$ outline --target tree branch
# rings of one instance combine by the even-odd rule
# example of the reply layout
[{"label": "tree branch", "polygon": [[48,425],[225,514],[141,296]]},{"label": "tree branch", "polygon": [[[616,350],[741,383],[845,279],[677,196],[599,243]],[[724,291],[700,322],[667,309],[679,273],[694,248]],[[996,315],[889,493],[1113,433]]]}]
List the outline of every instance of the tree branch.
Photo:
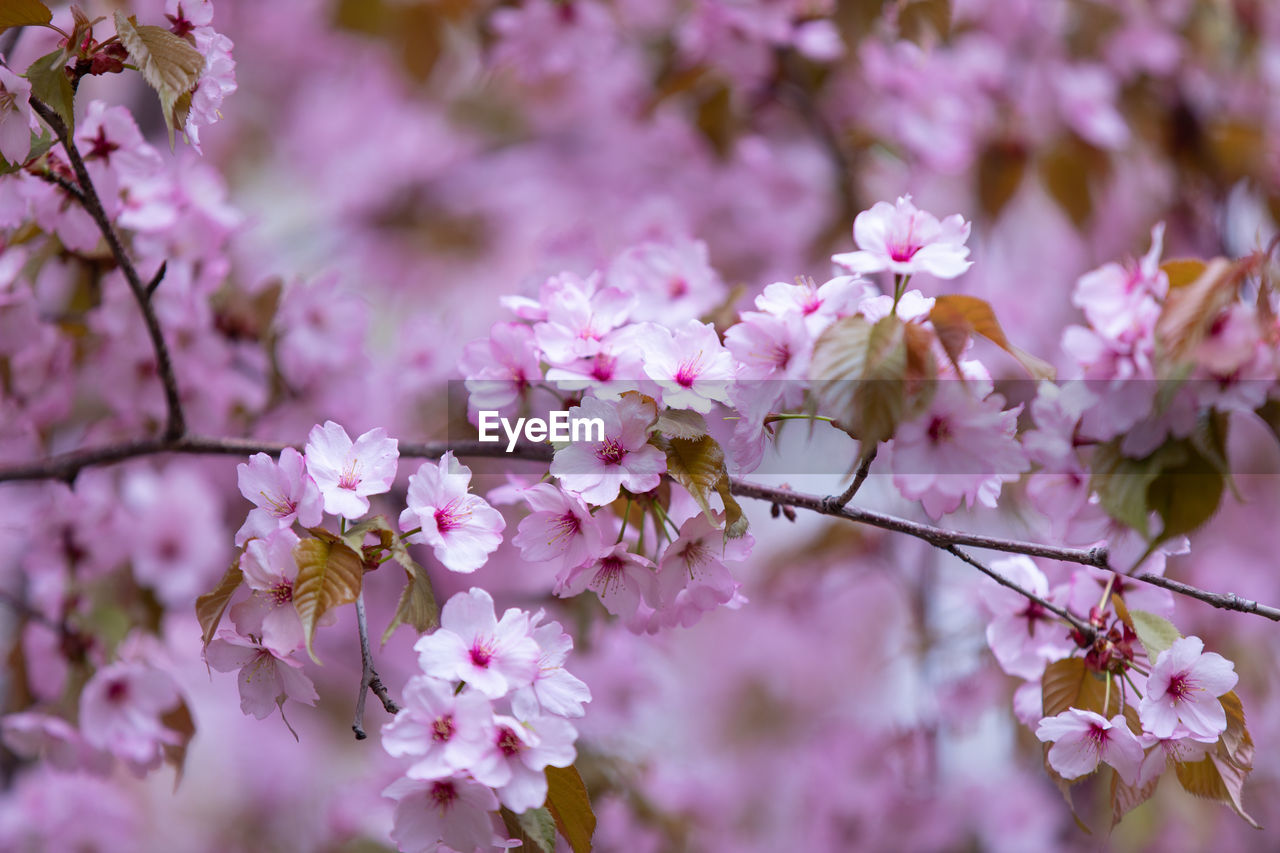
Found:
[{"label": "tree branch", "polygon": [[878,446],[873,446],[870,453],[863,458],[857,470],[850,486],[838,496],[829,496],[826,500],[827,509],[839,509],[845,507],[857,493],[869,474],[870,468],[878,453]]},{"label": "tree branch", "polygon": [[50,107],[35,97],[30,97],[31,107],[56,134],[68,157],[80,187],[80,202],[96,223],[124,276],[142,314],[156,358],[158,376],[162,384],[166,402],[167,420],[164,435],[166,439],[178,439],[186,433],[186,424],[171,358],[158,318],[151,305],[146,286],[124,248],[119,235],[115,230],[108,217],[68,128],[59,115]]},{"label": "tree branch", "polygon": [[[1077,549],[950,530],[856,507],[838,506],[830,498],[732,479],[729,486],[733,495],[766,501],[777,506],[794,507],[915,537],[970,563],[970,558],[953,550],[957,547],[972,547],[1055,560],[1111,570],[1107,547]],[[83,468],[117,463],[128,459],[161,454],[216,455],[246,456],[261,452],[277,456],[286,446],[301,450],[303,445],[249,439],[188,436],[172,439],[154,438],[74,451],[30,463],[0,468],[0,483],[54,479],[71,482]],[[545,444],[519,444],[509,454],[502,443],[474,441],[399,443],[401,458],[437,458],[451,450],[458,456],[547,462],[553,458],[553,448]],[[1216,593],[1147,573],[1125,576],[1196,599],[1220,609],[1256,614],[1280,622],[1280,610],[1230,593]]]},{"label": "tree branch", "polygon": [[372,665],[372,656],[368,634],[366,613],[362,589],[355,600],[362,662],[362,674],[352,729],[358,741],[368,738],[363,726],[365,706],[367,693],[371,690],[380,701],[388,714],[396,715],[402,708],[392,699]]},{"label": "tree branch", "polygon": [[1260,615],[1270,620],[1280,622],[1280,609],[1240,597],[1233,593],[1217,593],[1209,592],[1181,582],[1149,573],[1134,575],[1122,575],[1196,599],[1209,604],[1216,608]]}]

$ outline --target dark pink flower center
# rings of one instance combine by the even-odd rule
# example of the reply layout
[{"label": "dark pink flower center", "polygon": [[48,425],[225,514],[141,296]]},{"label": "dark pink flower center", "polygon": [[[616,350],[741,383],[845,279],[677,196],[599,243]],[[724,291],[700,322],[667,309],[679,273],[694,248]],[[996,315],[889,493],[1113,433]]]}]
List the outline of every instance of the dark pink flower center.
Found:
[{"label": "dark pink flower center", "polygon": [[1041,621],[1046,621],[1046,613],[1043,607],[1036,602],[1028,602],[1027,607],[1018,615],[1027,620],[1027,631],[1029,636],[1033,635],[1036,624]]},{"label": "dark pink flower center", "polygon": [[122,704],[126,701],[129,691],[128,686],[128,682],[124,680],[113,680],[106,686],[106,697],[107,701],[113,704]]},{"label": "dark pink flower center", "polygon": [[475,666],[486,669],[493,658],[493,651],[486,645],[481,643],[477,643],[470,649],[470,659]]},{"label": "dark pink flower center", "polygon": [[436,509],[434,513],[434,519],[439,533],[445,533],[460,527],[468,513],[461,511],[456,500],[443,507]]},{"label": "dark pink flower center", "polygon": [[1100,746],[1109,740],[1109,730],[1096,723],[1092,723],[1089,730],[1086,734],[1087,738]]},{"label": "dark pink flower center", "polygon": [[581,521],[572,510],[566,510],[564,514],[558,517],[551,526],[553,532],[548,544],[575,537],[581,532]]},{"label": "dark pink flower center", "polygon": [[1194,690],[1194,685],[1186,672],[1174,674],[1170,679],[1166,694],[1176,701],[1181,701],[1188,697]]},{"label": "dark pink flower center", "polygon": [[927,433],[931,442],[936,445],[948,441],[951,437],[951,430],[949,422],[944,418],[938,417],[934,417],[930,422]]},{"label": "dark pink flower center", "polygon": [[509,728],[504,726],[499,728],[498,736],[496,742],[497,748],[501,751],[504,756],[508,757],[519,754],[524,748],[524,742]]},{"label": "dark pink flower center", "polygon": [[607,465],[620,465],[627,452],[620,440],[613,437],[607,437],[596,452],[597,459]]},{"label": "dark pink flower center", "polygon": [[689,290],[689,285],[683,277],[677,276],[671,279],[668,285],[668,294],[670,298],[675,299],[682,297],[687,294]]},{"label": "dark pink flower center", "polygon": [[428,796],[434,804],[442,809],[448,809],[458,798],[458,793],[455,785],[452,781],[446,780],[434,782]]},{"label": "dark pink flower center", "polygon": [[274,587],[267,591],[275,606],[282,606],[291,603],[293,599],[293,591],[292,584],[287,581],[282,581]]},{"label": "dark pink flower center", "polygon": [[108,139],[106,135],[104,126],[100,126],[97,134],[90,144],[90,150],[85,159],[103,159],[110,162],[110,154],[119,149],[120,145]]},{"label": "dark pink flower center", "polygon": [[897,262],[906,262],[911,260],[921,247],[912,245],[904,246],[890,245],[889,252],[891,259]]},{"label": "dark pink flower center", "polygon": [[591,372],[591,376],[598,381],[608,381],[613,379],[616,368],[616,358],[603,353],[596,354]]},{"label": "dark pink flower center", "polygon": [[703,354],[700,350],[693,357],[682,362],[677,370],[674,378],[677,384],[685,388],[691,388],[698,377],[703,371]]},{"label": "dark pink flower center", "polygon": [[432,731],[432,739],[436,742],[446,742],[450,740],[454,734],[455,728],[452,714],[446,714],[439,717],[434,721]]}]

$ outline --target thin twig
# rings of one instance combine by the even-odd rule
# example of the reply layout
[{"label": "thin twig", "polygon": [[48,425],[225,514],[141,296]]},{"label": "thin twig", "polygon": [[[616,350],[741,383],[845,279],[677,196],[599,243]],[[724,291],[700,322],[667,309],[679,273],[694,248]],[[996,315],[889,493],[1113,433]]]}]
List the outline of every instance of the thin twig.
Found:
[{"label": "thin twig", "polygon": [[121,240],[105,211],[92,180],[65,123],[53,109],[35,97],[30,97],[31,107],[56,134],[69,159],[82,193],[81,204],[94,220],[107,243],[131,290],[142,314],[155,355],[157,366],[157,374],[162,384],[166,402],[167,420],[164,436],[168,439],[177,439],[186,433],[185,417],[181,403],[179,390],[170,355],[158,318],[150,303],[146,288],[136,268],[125,251]]},{"label": "thin twig", "polygon": [[161,265],[148,284],[145,291],[149,300],[155,291],[161,283],[167,270],[167,259]]},{"label": "thin twig", "polygon": [[831,509],[840,509],[846,506],[857,493],[869,474],[869,470],[878,452],[878,446],[873,446],[870,453],[862,460],[849,487],[838,496],[829,496],[826,500],[826,506]]},{"label": "thin twig", "polygon": [[1013,590],[1047,611],[1055,614],[1067,622],[1089,642],[1096,636],[1095,628],[1073,614],[1009,580],[953,545],[941,546],[942,550],[955,556],[1002,585]]},{"label": "thin twig", "polygon": [[388,713],[393,715],[399,712],[400,708],[396,702],[392,700],[373,667],[363,592],[361,591],[355,601],[362,662],[362,674],[352,729],[358,741],[368,738],[363,726],[367,693],[372,690]]}]

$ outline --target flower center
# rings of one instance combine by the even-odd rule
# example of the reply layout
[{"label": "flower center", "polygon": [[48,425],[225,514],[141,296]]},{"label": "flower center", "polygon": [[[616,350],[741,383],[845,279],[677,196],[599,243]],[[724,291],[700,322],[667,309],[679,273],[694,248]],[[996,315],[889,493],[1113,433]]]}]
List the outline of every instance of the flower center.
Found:
[{"label": "flower center", "polygon": [[703,353],[700,349],[694,356],[681,362],[674,378],[677,384],[685,388],[691,388],[697,378],[703,371]]},{"label": "flower center", "polygon": [[616,368],[616,358],[603,353],[598,353],[595,357],[591,372],[591,376],[598,381],[608,381],[613,379]]},{"label": "flower center", "polygon": [[493,651],[486,645],[481,643],[477,643],[470,649],[470,660],[476,666],[482,668],[487,668],[493,657]]},{"label": "flower center", "polygon": [[1089,730],[1085,736],[1095,744],[1100,746],[1108,741],[1109,737],[1109,733],[1107,729],[1095,723],[1090,726]]},{"label": "flower center", "polygon": [[108,702],[115,704],[122,704],[127,698],[129,691],[128,686],[128,682],[124,680],[113,680],[107,685],[106,692],[106,698]]},{"label": "flower center", "polygon": [[519,754],[524,748],[524,742],[509,728],[504,726],[499,729],[498,737],[496,743],[497,748],[501,751],[504,756],[508,757]]},{"label": "flower center", "polygon": [[1176,701],[1180,701],[1185,699],[1194,691],[1195,687],[1187,673],[1179,673],[1171,676],[1166,693]]},{"label": "flower center", "polygon": [[597,459],[607,465],[620,465],[627,452],[618,438],[607,437],[596,452]]},{"label": "flower center", "polygon": [[443,810],[448,809],[458,798],[458,793],[455,785],[452,781],[446,780],[434,782],[428,796],[434,804]]},{"label": "flower center", "polygon": [[282,606],[291,603],[293,598],[293,591],[292,584],[286,581],[282,581],[274,587],[267,591],[275,606]]},{"label": "flower center", "polygon": [[592,581],[592,586],[598,590],[601,595],[605,595],[614,586],[621,583],[624,575],[625,565],[623,560],[615,556],[610,555],[602,558],[599,567]]},{"label": "flower center", "polygon": [[432,733],[432,739],[436,742],[446,742],[450,740],[454,734],[455,728],[452,714],[446,714],[436,719],[433,724]]},{"label": "flower center", "polygon": [[442,534],[461,527],[470,513],[458,507],[459,502],[456,498],[445,506],[435,510],[434,519],[438,529]]},{"label": "flower center", "polygon": [[358,486],[360,482],[360,461],[357,459],[353,459],[341,474],[338,481],[338,487],[340,488],[354,491]]},{"label": "flower center", "polygon": [[558,517],[551,525],[552,535],[548,542],[549,545],[575,537],[581,532],[581,521],[572,510],[567,510],[564,514]]},{"label": "flower center", "polygon": [[950,440],[951,436],[951,430],[950,425],[946,419],[939,417],[934,417],[930,422],[927,433],[931,442],[936,445]]},{"label": "flower center", "polygon": [[297,502],[282,494],[278,495],[272,495],[262,491],[260,494],[267,506],[269,514],[278,519],[284,518],[295,513],[297,509]]}]

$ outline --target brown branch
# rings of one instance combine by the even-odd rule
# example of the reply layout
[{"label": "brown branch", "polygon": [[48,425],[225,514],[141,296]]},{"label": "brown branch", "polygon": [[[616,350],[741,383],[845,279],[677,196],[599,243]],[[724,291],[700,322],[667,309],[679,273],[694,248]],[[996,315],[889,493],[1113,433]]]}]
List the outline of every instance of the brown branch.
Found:
[{"label": "brown branch", "polygon": [[51,171],[39,171],[35,172],[36,176],[43,180],[60,188],[83,206],[85,200],[84,196],[79,187],[63,176]]},{"label": "brown branch", "polygon": [[1149,573],[1136,575],[1122,575],[1205,602],[1216,608],[1260,615],[1270,620],[1280,622],[1280,609],[1240,597],[1233,593],[1217,593],[1209,592],[1181,582]]},{"label": "brown branch", "polygon": [[363,593],[361,590],[356,599],[356,610],[362,662],[362,674],[352,729],[358,741],[368,738],[363,726],[365,706],[367,693],[371,690],[380,701],[387,713],[394,715],[401,710],[400,706],[392,699],[373,666]]},{"label": "brown branch", "polygon": [[[950,530],[856,507],[835,506],[831,498],[734,479],[730,483],[733,495],[766,501],[780,507],[794,507],[912,536],[969,562],[969,558],[952,550],[957,547],[971,547],[1056,560],[1111,570],[1106,547],[1077,549]],[[116,463],[134,458],[163,454],[226,455],[246,456],[261,452],[277,456],[286,446],[302,450],[302,445],[249,439],[188,436],[174,439],[155,438],[74,451],[31,463],[0,468],[0,483],[52,479],[70,481],[84,468]],[[503,443],[474,441],[399,443],[401,458],[437,458],[451,449],[458,456],[547,462],[555,452],[549,444],[519,444],[508,454]],[[1216,593],[1148,573],[1125,576],[1181,594],[1223,609],[1256,614],[1280,622],[1280,610],[1230,593]]]},{"label": "brown branch", "polygon": [[186,433],[185,417],[170,354],[157,316],[150,303],[146,286],[124,249],[121,239],[108,217],[68,128],[59,115],[50,107],[35,97],[30,97],[31,107],[56,134],[69,159],[80,187],[82,205],[94,220],[124,275],[142,314],[156,359],[158,376],[162,384],[166,402],[167,418],[164,437],[171,440],[179,438]]},{"label": "brown branch", "polygon": [[836,506],[826,497],[796,492],[789,489],[770,487],[735,479],[731,485],[732,494],[768,501],[784,506],[792,506],[912,536],[944,550],[949,546],[965,546],[1040,557],[1108,569],[1106,548],[1076,549],[950,530],[856,507]]}]

